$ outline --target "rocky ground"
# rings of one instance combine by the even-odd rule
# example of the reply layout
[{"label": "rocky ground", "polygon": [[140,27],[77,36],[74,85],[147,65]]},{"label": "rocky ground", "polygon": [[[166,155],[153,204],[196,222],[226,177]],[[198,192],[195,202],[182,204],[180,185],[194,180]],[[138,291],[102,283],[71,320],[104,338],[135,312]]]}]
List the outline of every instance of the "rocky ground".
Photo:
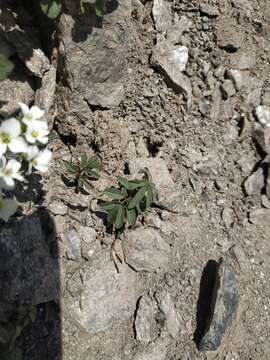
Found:
[{"label": "rocky ground", "polygon": [[[3,227],[0,234],[1,253],[1,277],[5,291],[0,296],[2,307],[0,314],[2,323],[8,321],[18,305],[31,305],[37,309],[35,320],[25,328],[16,343],[24,360],[184,360],[209,359],[228,360],[269,359],[270,285],[270,249],[268,232],[270,228],[270,179],[268,175],[270,147],[270,86],[269,82],[270,8],[266,0],[153,1],[123,0],[117,4],[112,1],[101,23],[89,15],[75,15],[72,1],[66,1],[67,11],[61,15],[55,37],[57,46],[53,49],[40,48],[27,57],[18,44],[23,41],[29,48],[33,45],[28,26],[13,19],[13,30],[2,36],[7,50],[17,57],[16,74],[0,84],[0,97],[6,100],[0,111],[3,118],[16,112],[17,101],[35,102],[47,110],[49,123],[55,135],[50,144],[53,155],[52,165],[42,184],[43,188],[38,188],[39,179],[34,179],[31,196],[38,206],[29,206],[29,192],[19,194],[24,204],[21,218]],[[97,201],[103,188],[116,184],[116,175],[134,175],[145,166],[149,169],[166,209],[153,209],[131,229],[123,234],[117,248],[125,260],[117,269],[109,257],[114,235],[109,234]],[[63,180],[63,161],[78,157],[83,151],[98,156],[102,163],[101,176],[90,195],[78,193]],[[14,24],[25,31],[14,32]]]}]

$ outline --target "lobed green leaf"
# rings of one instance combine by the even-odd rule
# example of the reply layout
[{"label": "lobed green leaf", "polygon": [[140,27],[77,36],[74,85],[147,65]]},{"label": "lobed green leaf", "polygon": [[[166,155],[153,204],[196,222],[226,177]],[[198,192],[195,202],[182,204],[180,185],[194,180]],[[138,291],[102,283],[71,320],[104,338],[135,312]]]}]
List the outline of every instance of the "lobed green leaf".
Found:
[{"label": "lobed green leaf", "polygon": [[120,206],[119,204],[118,209],[115,221],[115,229],[120,230],[122,227],[123,229],[125,217],[125,209],[121,204]]},{"label": "lobed green leaf", "polygon": [[138,206],[145,195],[147,189],[144,185],[144,187],[140,188],[131,200],[129,201],[128,205],[128,209],[130,209],[134,208]]},{"label": "lobed green leaf", "polygon": [[108,196],[115,200],[121,200],[125,198],[125,196],[120,190],[113,187],[107,189],[105,189],[103,193]]},{"label": "lobed green leaf", "polygon": [[136,211],[136,209],[135,208],[131,209],[127,209],[126,207],[126,214],[128,222],[130,226],[134,226],[136,221],[137,216]]}]

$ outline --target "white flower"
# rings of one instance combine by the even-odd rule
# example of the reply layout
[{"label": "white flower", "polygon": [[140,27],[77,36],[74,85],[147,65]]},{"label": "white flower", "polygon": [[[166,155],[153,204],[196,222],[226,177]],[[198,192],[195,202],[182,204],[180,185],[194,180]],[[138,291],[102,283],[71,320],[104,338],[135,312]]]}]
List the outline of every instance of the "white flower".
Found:
[{"label": "white flower", "polygon": [[15,185],[15,181],[13,180],[23,181],[24,179],[22,175],[20,175],[19,171],[21,166],[20,162],[14,159],[12,159],[7,162],[5,157],[3,156],[0,160],[0,188],[2,187],[5,189],[9,190],[14,189]]},{"label": "white flower", "polygon": [[20,102],[18,103],[21,108],[23,116],[22,121],[24,124],[28,125],[32,123],[33,121],[41,119],[44,116],[45,112],[45,111],[36,106],[35,105],[30,108],[25,104]]},{"label": "white flower", "polygon": [[16,213],[18,207],[17,202],[13,199],[3,199],[2,195],[0,193],[0,219],[2,219],[6,222],[8,221],[10,217]]},{"label": "white flower", "polygon": [[48,141],[48,137],[49,131],[46,122],[40,121],[34,120],[36,121],[32,121],[27,127],[25,135],[26,140],[31,144],[33,144],[37,141],[43,144],[46,144]]},{"label": "white flower", "polygon": [[40,151],[39,150],[37,146],[29,146],[27,151],[26,156],[27,161],[29,161],[28,173],[31,173],[32,167],[41,172],[45,172],[48,170],[48,166],[52,155],[51,151],[47,149]]},{"label": "white flower", "polygon": [[8,147],[10,151],[14,153],[18,153],[25,152],[27,145],[23,139],[24,138],[20,137],[21,131],[21,126],[20,122],[16,119],[15,118],[11,118],[2,122],[0,126],[0,158],[6,151]]}]

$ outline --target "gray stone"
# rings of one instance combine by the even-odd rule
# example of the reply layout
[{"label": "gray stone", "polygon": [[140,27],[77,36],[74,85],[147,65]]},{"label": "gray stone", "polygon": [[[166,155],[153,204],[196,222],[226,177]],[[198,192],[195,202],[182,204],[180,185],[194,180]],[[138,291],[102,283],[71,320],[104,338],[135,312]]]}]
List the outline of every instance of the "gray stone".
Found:
[{"label": "gray stone", "polygon": [[49,70],[45,73],[42,79],[41,86],[41,87],[37,89],[35,96],[35,104],[41,107],[48,114],[50,109],[53,104],[56,86],[56,68],[52,65]]},{"label": "gray stone", "polygon": [[262,97],[262,105],[265,105],[270,106],[270,91],[268,88],[264,93]]},{"label": "gray stone", "polygon": [[49,60],[41,49],[37,45],[36,41],[30,36],[28,32],[26,32],[18,28],[14,30],[6,32],[5,36],[9,42],[13,45],[22,61],[23,61],[28,69],[36,76],[41,78],[45,72],[49,70],[50,66]]},{"label": "gray stone", "polygon": [[79,260],[81,257],[81,241],[80,237],[78,233],[75,229],[71,229],[70,231],[65,234],[67,258],[71,260]]},{"label": "gray stone", "polygon": [[[28,304],[35,305],[58,299],[59,293],[59,268],[56,257],[52,259],[47,242],[47,236],[42,227],[40,219],[36,214],[25,218],[12,220],[6,225],[2,225],[0,232],[0,278],[1,284],[0,305],[0,321],[2,318],[2,314],[5,318],[5,312],[6,304],[10,309],[13,305],[16,307],[21,304]],[[47,222],[46,229],[49,230],[52,225]]]},{"label": "gray stone", "polygon": [[268,127],[263,127],[262,125],[258,124],[254,124],[254,127],[252,135],[253,139],[256,141],[263,151],[264,151],[269,154],[270,152],[270,128]]},{"label": "gray stone", "polygon": [[169,43],[166,39],[159,35],[158,39],[157,44],[153,50],[151,61],[152,65],[156,66],[161,73],[163,75],[168,86],[172,87],[175,91],[179,92],[183,92],[190,102],[192,94],[192,89],[190,81],[188,77],[181,73],[185,70],[188,59],[188,49],[184,46],[174,46]]},{"label": "gray stone", "polygon": [[259,122],[264,126],[270,127],[270,106],[262,105],[258,106],[257,105],[256,111],[256,115]]},{"label": "gray stone", "polygon": [[224,99],[227,99],[236,94],[235,88],[231,80],[227,79],[226,79],[221,86],[221,91]]},{"label": "gray stone", "polygon": [[165,0],[154,0],[152,11],[153,16],[155,24],[156,30],[160,32],[161,33],[166,34],[168,29],[171,27],[172,20],[171,7],[170,3]]},{"label": "gray stone", "polygon": [[232,226],[234,219],[234,213],[233,209],[227,207],[223,209],[222,214],[222,220],[224,225],[226,229],[228,229]]},{"label": "gray stone", "polygon": [[260,194],[265,185],[266,179],[265,179],[268,167],[269,167],[269,162],[268,157],[261,162],[261,163],[257,170],[252,173],[247,179],[244,184],[244,186],[245,190],[248,195],[259,194]]},{"label": "gray stone", "polygon": [[249,219],[252,224],[264,227],[266,227],[266,228],[270,226],[270,209],[262,208],[258,209],[255,209],[250,211],[249,215]]},{"label": "gray stone", "polygon": [[216,282],[214,291],[212,295],[212,306],[211,317],[209,321],[208,327],[199,345],[199,351],[215,351],[220,346],[224,335],[227,329],[231,326],[236,314],[240,297],[238,286],[238,276],[236,272],[235,265],[232,259],[229,255],[227,255],[220,260],[216,276]]},{"label": "gray stone", "polygon": [[206,3],[202,3],[201,5],[200,3],[200,9],[201,13],[210,17],[217,17],[219,15],[219,11],[216,7]]},{"label": "gray stone", "polygon": [[157,306],[153,302],[149,296],[142,296],[139,301],[138,308],[136,312],[135,325],[136,335],[136,339],[142,342],[148,343],[152,341],[157,337],[158,333],[158,329],[155,317],[157,310]]},{"label": "gray stone", "polygon": [[17,112],[20,108],[17,102],[22,102],[29,105],[34,99],[34,84],[30,78],[25,75],[23,66],[17,63],[12,73],[12,79],[11,77],[1,81],[0,92],[1,103],[0,112],[0,117],[5,118],[10,116]]},{"label": "gray stone", "polygon": [[228,78],[232,80],[236,88],[236,90],[241,90],[243,88],[244,84],[244,77],[242,72],[238,70],[231,69],[227,71],[227,74]]},{"label": "gray stone", "polygon": [[61,202],[55,201],[51,203],[50,204],[48,208],[54,215],[66,215],[67,213],[67,206]]},{"label": "gray stone", "polygon": [[136,228],[138,229],[129,232],[125,237],[123,243],[123,249],[126,262],[133,268],[138,271],[158,272],[162,270],[167,266],[169,261],[171,257],[171,250],[169,245],[163,239],[158,231],[152,228]]},{"label": "gray stone", "polygon": [[183,15],[180,19],[175,20],[173,25],[169,30],[166,37],[168,41],[169,42],[174,45],[177,44],[178,44],[181,42],[181,38],[183,34],[183,33],[188,31],[192,23],[190,19],[187,16]]},{"label": "gray stone", "polygon": [[137,152],[140,157],[147,157],[149,156],[149,152],[146,145],[144,140],[143,137],[140,136],[138,139],[136,146],[136,148]]},{"label": "gray stone", "polygon": [[176,340],[179,335],[182,327],[180,319],[178,314],[175,309],[175,306],[169,293],[164,290],[163,290],[161,296],[160,294],[159,303],[159,307],[163,314],[166,320],[165,321],[165,327],[168,334],[171,335]]},{"label": "gray stone", "polygon": [[109,108],[118,106],[124,94],[124,89],[123,82],[126,71],[128,48],[128,40],[127,21],[131,12],[131,5],[129,0],[120,0],[117,9],[103,16],[102,27],[98,27],[93,21],[94,17],[91,14],[82,16],[78,15],[73,16],[65,14],[61,14],[59,27],[61,44],[60,49],[61,58],[65,66],[65,77],[66,77],[72,92],[72,97],[71,101],[75,104],[85,101],[91,105]]},{"label": "gray stone", "polygon": [[120,273],[117,272],[113,263],[110,259],[109,252],[104,252],[98,257],[94,259],[89,268],[85,269],[85,286],[79,298],[75,299],[75,301],[67,305],[67,312],[69,312],[72,319],[91,335],[95,334],[111,327],[114,322],[120,320],[126,320],[132,317],[136,308],[136,304],[144,289],[143,279],[134,271],[124,264],[119,265]]}]

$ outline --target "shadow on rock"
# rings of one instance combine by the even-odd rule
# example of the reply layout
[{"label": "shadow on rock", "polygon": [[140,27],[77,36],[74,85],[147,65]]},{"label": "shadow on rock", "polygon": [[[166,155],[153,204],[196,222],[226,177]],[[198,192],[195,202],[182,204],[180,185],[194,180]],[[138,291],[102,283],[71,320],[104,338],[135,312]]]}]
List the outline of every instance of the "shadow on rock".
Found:
[{"label": "shadow on rock", "polygon": [[0,223],[0,280],[1,284],[0,303],[0,360],[12,359],[21,360],[61,360],[61,328],[59,300],[60,286],[60,272],[58,247],[54,222],[47,210],[39,210],[31,215],[12,219],[6,224]]},{"label": "shadow on rock", "polygon": [[199,296],[197,304],[196,325],[196,329],[194,335],[194,340],[198,348],[201,341],[207,329],[211,315],[212,303],[212,298],[214,290],[216,279],[216,275],[218,267],[218,263],[213,260],[209,260],[204,268],[201,279],[200,283],[200,287]]}]

